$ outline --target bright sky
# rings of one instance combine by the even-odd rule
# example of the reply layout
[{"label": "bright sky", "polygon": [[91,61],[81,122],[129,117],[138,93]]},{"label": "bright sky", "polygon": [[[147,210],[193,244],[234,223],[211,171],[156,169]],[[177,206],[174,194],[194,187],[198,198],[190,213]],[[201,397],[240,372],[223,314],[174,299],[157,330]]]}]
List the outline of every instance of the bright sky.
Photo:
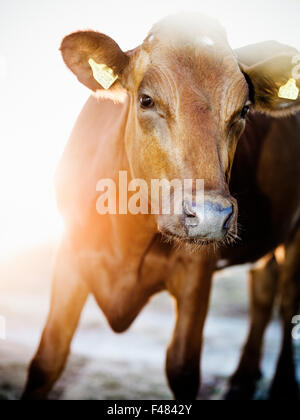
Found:
[{"label": "bright sky", "polygon": [[293,45],[300,49],[300,0],[252,0],[248,2],[237,0],[153,0],[149,1],[137,0],[53,0],[49,1],[31,0],[12,0],[0,2],[0,222],[0,258],[26,247],[50,240],[57,236],[62,228],[56,208],[53,187],[53,174],[75,120],[89,94],[67,70],[62,62],[58,50],[61,39],[67,34],[75,30],[91,28],[108,34],[114,38],[124,50],[133,48],[141,42],[154,22],[168,14],[185,10],[200,11],[218,18],[227,29],[232,46],[237,47],[262,40],[273,39]]}]

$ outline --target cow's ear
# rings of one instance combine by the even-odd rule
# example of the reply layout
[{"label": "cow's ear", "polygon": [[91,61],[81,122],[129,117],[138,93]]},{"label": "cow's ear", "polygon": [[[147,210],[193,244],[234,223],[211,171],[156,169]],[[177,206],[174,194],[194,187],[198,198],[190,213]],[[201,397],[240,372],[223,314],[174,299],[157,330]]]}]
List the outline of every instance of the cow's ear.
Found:
[{"label": "cow's ear", "polygon": [[265,43],[253,45],[236,51],[241,67],[249,83],[255,110],[279,117],[291,114],[300,110],[300,56],[298,51],[291,47],[280,44],[276,42],[269,41]]},{"label": "cow's ear", "polygon": [[78,80],[90,89],[94,91],[101,89],[109,89],[118,80],[122,81],[123,74],[129,62],[129,56],[121,50],[117,43],[109,37],[100,33],[92,31],[87,31],[83,32],[76,32],[64,38],[60,48],[64,62],[73,73],[77,76]]}]

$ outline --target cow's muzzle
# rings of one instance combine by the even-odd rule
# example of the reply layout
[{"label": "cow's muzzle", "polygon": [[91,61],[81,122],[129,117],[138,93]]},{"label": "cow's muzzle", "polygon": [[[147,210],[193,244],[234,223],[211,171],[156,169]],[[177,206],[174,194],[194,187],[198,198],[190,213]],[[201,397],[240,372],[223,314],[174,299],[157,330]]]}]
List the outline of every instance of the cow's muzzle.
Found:
[{"label": "cow's muzzle", "polygon": [[204,243],[223,242],[227,237],[234,238],[237,234],[237,223],[238,209],[236,201],[230,196],[225,196],[215,193],[209,193],[205,195],[203,202],[199,203],[186,199],[182,204],[182,215],[160,216],[158,222],[160,231],[167,236],[176,238],[178,240],[186,241],[194,243]]},{"label": "cow's muzzle", "polygon": [[230,200],[222,198],[218,199],[214,198],[214,200],[208,200],[206,199],[204,203],[200,205],[187,201],[183,202],[183,208],[182,223],[187,235],[191,239],[200,239],[206,241],[219,241],[223,240],[230,230],[235,230],[236,218],[236,214],[235,205]]}]

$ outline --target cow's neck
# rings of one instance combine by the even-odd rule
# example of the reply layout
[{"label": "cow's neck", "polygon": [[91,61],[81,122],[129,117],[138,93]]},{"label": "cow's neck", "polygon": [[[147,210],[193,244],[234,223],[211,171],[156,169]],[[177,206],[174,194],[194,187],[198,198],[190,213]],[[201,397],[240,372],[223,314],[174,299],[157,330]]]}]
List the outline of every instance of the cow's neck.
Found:
[{"label": "cow's neck", "polygon": [[[157,227],[153,215],[133,215],[127,211],[127,215],[113,215],[105,216],[101,221],[102,230],[104,229],[106,238],[105,243],[107,249],[113,257],[112,261],[114,266],[119,262],[120,266],[124,267],[124,262],[129,268],[129,264],[135,272],[157,232]],[[127,156],[124,135],[127,129],[129,105],[129,101],[123,105],[122,117],[118,127],[118,133],[110,140],[108,148],[104,154],[105,158],[102,162],[105,168],[105,176],[113,179],[117,187],[117,197],[119,197],[119,173],[126,170],[128,185],[132,179],[131,168]]]}]

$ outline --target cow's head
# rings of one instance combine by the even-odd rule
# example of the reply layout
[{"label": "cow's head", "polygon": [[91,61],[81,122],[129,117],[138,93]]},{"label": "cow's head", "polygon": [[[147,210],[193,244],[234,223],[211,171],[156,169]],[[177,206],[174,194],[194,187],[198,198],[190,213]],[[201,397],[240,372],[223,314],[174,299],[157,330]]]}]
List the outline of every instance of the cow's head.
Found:
[{"label": "cow's head", "polygon": [[245,58],[242,63],[228,45],[225,32],[214,20],[200,16],[183,15],[170,17],[155,25],[142,45],[136,49],[126,53],[108,36],[92,31],[73,33],[63,40],[61,50],[65,62],[82,83],[95,92],[102,88],[94,78],[93,64],[103,65],[112,70],[119,80],[111,89],[121,86],[127,90],[129,98],[129,113],[125,141],[128,158],[133,177],[145,179],[150,185],[150,179],[166,179],[170,181],[176,179],[203,179],[205,183],[205,200],[200,203],[195,202],[194,188],[182,203],[183,215],[158,216],[159,229],[166,234],[186,241],[211,242],[234,236],[237,230],[237,205],[229,190],[230,173],[238,141],[245,128],[247,113],[251,108],[279,116],[300,107],[300,101],[279,98],[279,88],[291,78],[292,64],[292,54],[289,49],[266,60],[261,56],[259,62],[249,64]]}]

